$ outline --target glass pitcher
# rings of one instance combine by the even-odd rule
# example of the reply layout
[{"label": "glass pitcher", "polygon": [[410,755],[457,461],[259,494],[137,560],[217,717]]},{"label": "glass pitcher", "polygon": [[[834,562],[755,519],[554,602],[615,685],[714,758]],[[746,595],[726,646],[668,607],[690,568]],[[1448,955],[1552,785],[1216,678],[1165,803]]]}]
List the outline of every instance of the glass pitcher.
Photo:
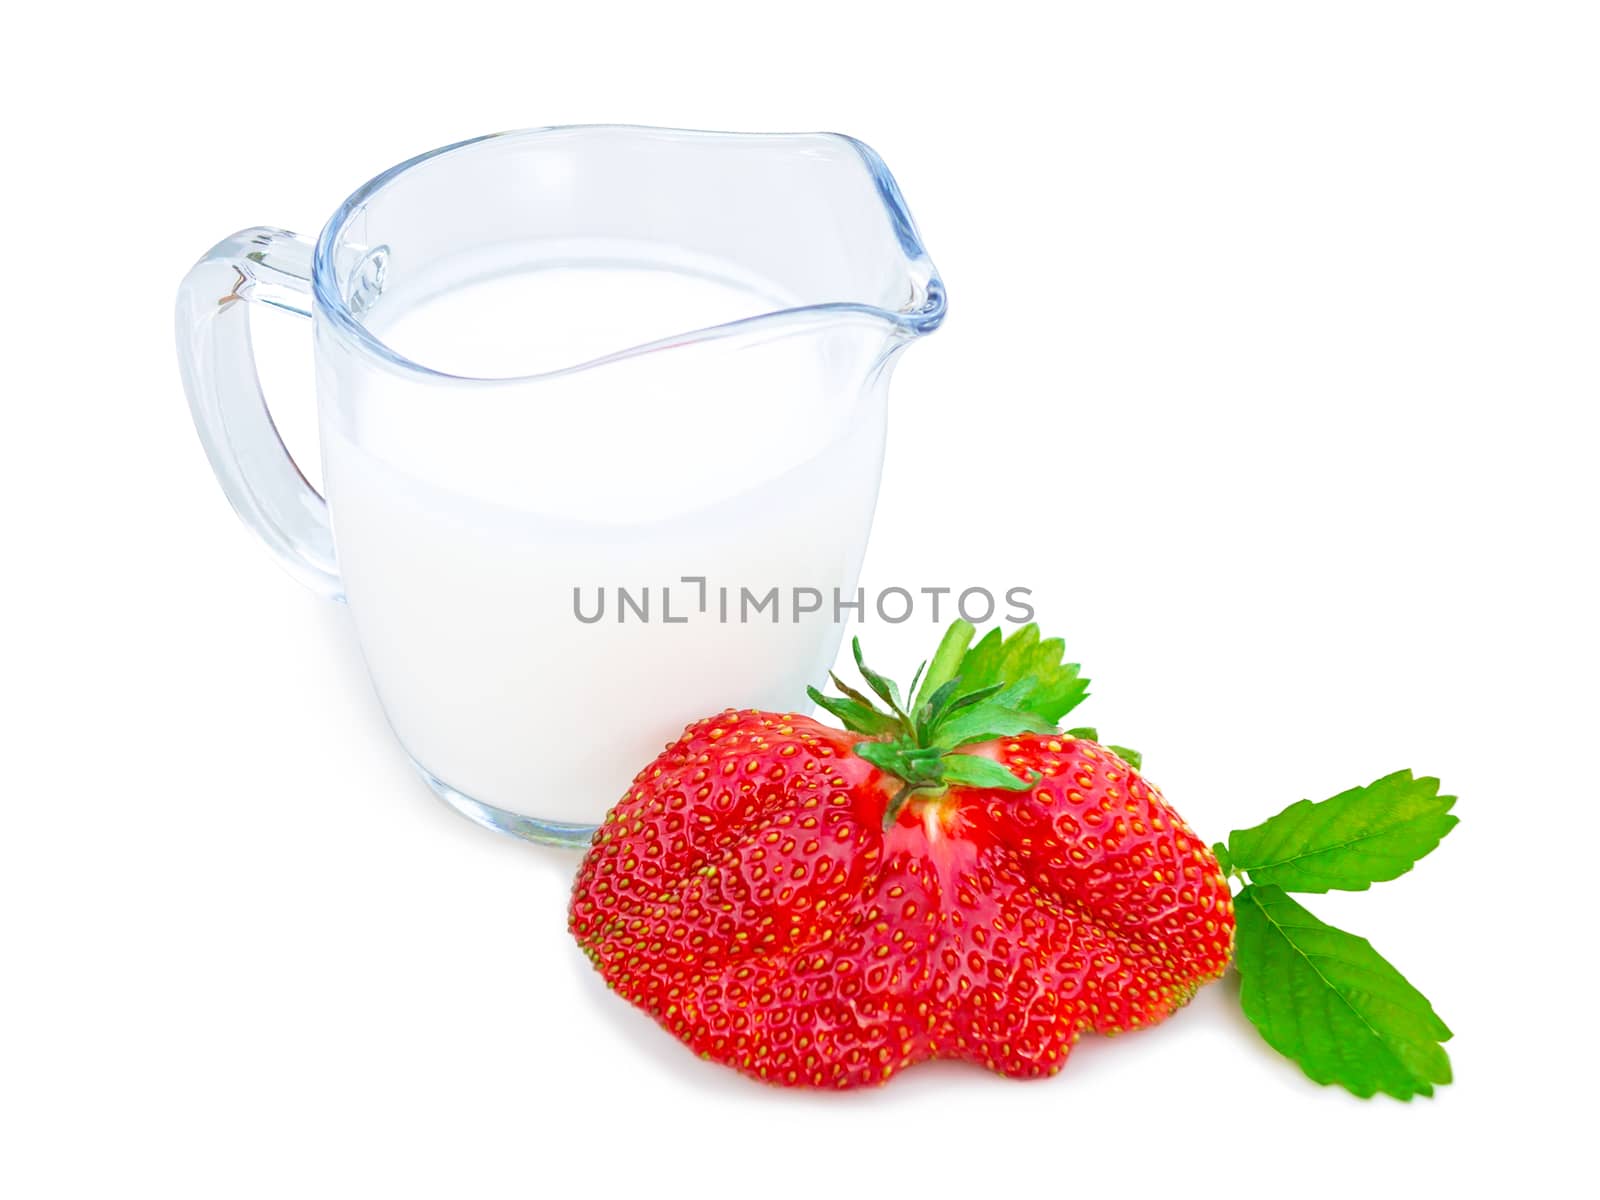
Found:
[{"label": "glass pitcher", "polygon": [[[758,135],[590,125],[495,134],[427,153],[384,172],[350,196],[312,244],[284,230],[252,228],[219,243],[188,273],[177,298],[177,338],[182,377],[202,442],[228,500],[292,573],[326,596],[347,602],[373,683],[398,740],[434,792],[473,821],[534,840],[580,845],[638,772],[689,722],[729,706],[808,710],[803,687],[826,677],[851,612],[881,471],[887,382],[900,349],[942,322],[945,294],[893,179],[873,150],[841,134]],[[246,301],[257,301],[313,319],[324,499],[291,462],[265,406],[253,362]]]}]

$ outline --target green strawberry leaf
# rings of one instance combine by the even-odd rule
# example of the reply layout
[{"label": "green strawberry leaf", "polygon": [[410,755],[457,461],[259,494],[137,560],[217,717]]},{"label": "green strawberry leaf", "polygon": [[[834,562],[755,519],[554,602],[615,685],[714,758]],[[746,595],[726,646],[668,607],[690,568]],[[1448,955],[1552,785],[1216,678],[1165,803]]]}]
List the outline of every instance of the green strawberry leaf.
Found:
[{"label": "green strawberry leaf", "polygon": [[[944,714],[949,714],[988,699],[1004,690],[1004,685],[997,684],[962,694],[944,706]],[[948,687],[952,684],[960,686],[964,683],[957,677],[944,686]],[[941,688],[937,695],[943,692],[945,688]]]},{"label": "green strawberry leaf", "polygon": [[870,736],[897,732],[901,726],[896,719],[854,699],[842,697],[829,697],[812,687],[807,687],[806,695],[817,705],[840,719],[847,729]]},{"label": "green strawberry leaf", "polygon": [[1095,727],[1076,727],[1065,732],[1065,736],[1076,739],[1083,739],[1098,742],[1099,738],[1098,731]]},{"label": "green strawberry leaf", "polygon": [[1410,870],[1416,861],[1434,849],[1459,819],[1448,813],[1456,798],[1438,795],[1439,780],[1432,778],[1415,779],[1408,770],[1390,774],[1367,786],[1352,788],[1318,804],[1302,799],[1260,825],[1230,834],[1228,848],[1233,864],[1257,884],[1275,884],[1290,892],[1320,893],[1332,890],[1366,890],[1371,883],[1391,880]]},{"label": "green strawberry leaf", "polygon": [[1054,731],[1054,725],[1036,714],[1011,707],[992,698],[962,709],[935,723],[929,731],[930,744],[945,749],[1029,732],[1049,733]]},{"label": "green strawberry leaf", "polygon": [[916,710],[913,734],[919,742],[926,743],[931,728],[949,708],[960,687],[960,678],[952,678],[936,689],[928,699]]},{"label": "green strawberry leaf", "polygon": [[928,665],[928,661],[924,661],[918,667],[914,673],[907,689],[907,695],[914,696],[919,696],[918,689],[920,680]]},{"label": "green strawberry leaf", "polygon": [[1433,1087],[1451,1082],[1451,1064],[1441,1044],[1452,1036],[1427,999],[1363,939],[1321,922],[1276,885],[1250,885],[1236,897],[1237,942],[1233,961],[1241,980],[1240,1000],[1246,1016],[1271,1046],[1295,1061],[1316,1083],[1339,1084],[1362,1098],[1381,1092],[1402,1100],[1433,1094]]},{"label": "green strawberry leaf", "polygon": [[897,684],[892,680],[882,676],[868,667],[863,659],[859,638],[852,638],[853,654],[859,671],[873,692],[888,704],[893,711],[905,721],[906,716]]},{"label": "green strawberry leaf", "polygon": [[1032,780],[1019,778],[1010,769],[991,759],[969,754],[947,754],[940,761],[941,772],[945,782],[980,788],[997,788],[1016,791],[1026,790],[1032,786]]},{"label": "green strawberry leaf", "polygon": [[1224,876],[1232,875],[1234,868],[1233,863],[1225,845],[1219,842],[1212,845],[1212,852],[1217,859],[1221,870]]},{"label": "green strawberry leaf", "polygon": [[959,618],[949,626],[942,638],[919,690],[913,688],[915,695],[914,705],[919,709],[926,703],[936,691],[955,677],[975,633],[975,626]]},{"label": "green strawberry leaf", "polygon": [[1065,649],[1064,640],[1056,638],[1041,641],[1037,624],[1029,624],[1018,629],[1004,639],[998,626],[965,653],[956,672],[968,689],[977,689],[997,683],[1019,685],[1027,681],[1026,691],[1016,699],[1015,706],[1037,714],[1053,724],[1085,698],[1089,682],[1079,677],[1079,664],[1062,662]]},{"label": "green strawberry leaf", "polygon": [[938,751],[927,748],[917,748],[903,741],[889,743],[883,742],[861,742],[855,748],[856,754],[880,769],[916,787],[935,786],[939,783],[942,764]]},{"label": "green strawberry leaf", "polygon": [[862,706],[876,711],[876,707],[868,696],[846,683],[836,674],[836,673],[829,671],[829,679],[844,695]]}]

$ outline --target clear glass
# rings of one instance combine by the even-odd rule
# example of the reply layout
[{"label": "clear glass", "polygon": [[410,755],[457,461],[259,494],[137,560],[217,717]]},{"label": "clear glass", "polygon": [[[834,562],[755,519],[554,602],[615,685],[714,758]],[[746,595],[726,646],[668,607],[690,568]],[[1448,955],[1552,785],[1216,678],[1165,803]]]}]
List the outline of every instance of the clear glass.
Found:
[{"label": "clear glass", "polygon": [[[398,739],[435,792],[474,821],[536,840],[581,843],[639,770],[690,721],[726,706],[810,711],[803,691],[832,665],[853,600],[881,474],[887,381],[900,349],[941,322],[945,294],[892,178],[874,151],[840,134],[755,135],[588,125],[497,134],[419,156],[364,185],[333,215],[314,248],[283,230],[251,229],[218,244],[188,275],[178,297],[179,358],[201,438],[229,500],[296,576],[349,606],[374,685]],[[313,316],[325,503],[294,467],[276,434],[254,375],[245,300]]]}]

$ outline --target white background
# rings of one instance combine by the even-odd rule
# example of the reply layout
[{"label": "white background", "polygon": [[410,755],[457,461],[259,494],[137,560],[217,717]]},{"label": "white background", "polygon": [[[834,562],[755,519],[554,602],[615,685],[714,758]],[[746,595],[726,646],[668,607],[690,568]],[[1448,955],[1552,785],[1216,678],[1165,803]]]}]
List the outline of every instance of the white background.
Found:
[{"label": "white background", "polygon": [[[1595,408],[1600,307],[1599,39],[1582,5],[1141,5],[483,5],[28,6],[8,18],[2,107],[6,145],[3,768],[0,820],[0,1192],[8,1196],[514,1196],[589,1190],[928,1194],[978,1186],[1037,1194],[1388,1195],[1500,1185],[1533,1194],[1574,1180],[1594,1101]],[[414,151],[520,125],[610,120],[712,128],[844,130],[873,143],[897,174],[952,297],[947,326],[908,352],[895,380],[889,458],[865,583],[1025,585],[1096,683],[1081,718],[1145,752],[1148,772],[1209,837],[1403,766],[1442,776],[1463,823],[1413,874],[1368,893],[1307,900],[1320,915],[1371,937],[1451,1023],[1457,1084],[1409,1106],[1317,1088],[1255,1039],[1226,980],[1156,1031],[1082,1043],[1058,1079],[1024,1086],[960,1065],[923,1065],[878,1092],[781,1094],[699,1061],[604,991],[563,928],[574,858],[491,836],[444,809],[414,778],[387,734],[341,610],[300,590],[239,525],[216,489],[188,421],[171,350],[171,293],[193,258],[232,229],[267,222],[312,233],[352,187]],[[292,444],[314,459],[305,327],[271,313],[258,323],[270,390]],[[876,661],[910,664],[930,646],[929,626],[866,627]]]}]

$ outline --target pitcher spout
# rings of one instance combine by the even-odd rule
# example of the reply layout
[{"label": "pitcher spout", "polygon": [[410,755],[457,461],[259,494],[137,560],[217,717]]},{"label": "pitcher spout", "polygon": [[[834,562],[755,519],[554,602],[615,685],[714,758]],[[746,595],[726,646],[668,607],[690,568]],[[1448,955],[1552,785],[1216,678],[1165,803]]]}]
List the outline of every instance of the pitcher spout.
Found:
[{"label": "pitcher spout", "polygon": [[860,157],[874,184],[885,216],[895,236],[902,258],[900,268],[907,294],[905,302],[894,309],[891,315],[914,337],[929,333],[938,328],[945,316],[947,304],[944,286],[922,242],[921,237],[898,185],[880,155],[865,143],[845,135],[834,135],[849,143]]}]

